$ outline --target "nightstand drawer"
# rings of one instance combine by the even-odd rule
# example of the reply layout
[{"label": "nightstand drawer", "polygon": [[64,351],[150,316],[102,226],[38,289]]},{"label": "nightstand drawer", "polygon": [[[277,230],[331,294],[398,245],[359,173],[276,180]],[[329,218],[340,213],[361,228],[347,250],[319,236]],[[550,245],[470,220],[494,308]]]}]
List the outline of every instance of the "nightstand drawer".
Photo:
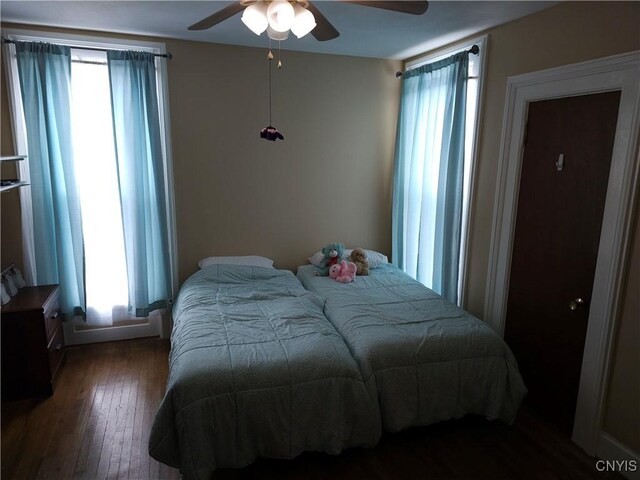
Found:
[{"label": "nightstand drawer", "polygon": [[54,333],[53,338],[48,347],[49,365],[50,367],[51,377],[52,382],[62,362],[65,353],[64,348],[64,343],[63,328],[58,328]]},{"label": "nightstand drawer", "polygon": [[57,301],[56,304],[50,309],[44,312],[45,327],[47,339],[47,342],[49,342],[58,329],[61,329],[61,320],[59,315],[59,311]]},{"label": "nightstand drawer", "polygon": [[56,289],[44,306],[44,315],[47,343],[49,343],[56,331],[61,325],[61,320],[59,316],[59,311],[58,290]]}]

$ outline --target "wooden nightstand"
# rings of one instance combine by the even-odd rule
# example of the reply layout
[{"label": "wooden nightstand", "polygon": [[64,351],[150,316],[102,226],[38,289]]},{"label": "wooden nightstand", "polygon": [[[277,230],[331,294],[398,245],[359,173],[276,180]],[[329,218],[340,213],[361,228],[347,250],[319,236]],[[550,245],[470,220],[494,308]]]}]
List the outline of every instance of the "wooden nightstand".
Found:
[{"label": "wooden nightstand", "polygon": [[52,395],[54,386],[53,382],[65,359],[64,340],[62,325],[58,312],[58,285],[46,285],[34,287],[24,287],[1,309],[2,359],[2,400]]}]

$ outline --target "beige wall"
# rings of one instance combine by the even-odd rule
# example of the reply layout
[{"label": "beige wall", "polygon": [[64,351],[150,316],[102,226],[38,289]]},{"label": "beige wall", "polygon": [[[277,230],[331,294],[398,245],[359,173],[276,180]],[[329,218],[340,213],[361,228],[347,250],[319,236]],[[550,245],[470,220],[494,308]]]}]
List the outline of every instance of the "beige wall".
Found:
[{"label": "beige wall", "polygon": [[169,47],[173,54],[169,74],[180,281],[193,272],[199,259],[211,255],[258,254],[273,258],[278,267],[293,269],[325,244],[334,240],[390,253],[390,230],[391,176],[400,83],[393,74],[401,66],[398,62],[348,57],[282,51],[283,70],[273,70],[273,123],[285,136],[285,141],[270,142],[259,138],[259,131],[268,124],[268,84],[266,50],[188,42],[170,42]]},{"label": "beige wall", "polygon": [[[479,316],[483,315],[499,152],[507,77],[511,76],[636,50],[640,49],[640,2],[567,2],[554,7],[490,30],[487,55],[485,92],[479,142],[479,153],[472,215],[466,309]],[[638,244],[638,217],[640,212],[635,212],[635,255],[629,264],[630,272],[626,284],[626,299],[618,324],[611,382],[605,416],[605,431],[640,453],[640,375],[638,321],[640,314],[637,295],[640,290]]]}]

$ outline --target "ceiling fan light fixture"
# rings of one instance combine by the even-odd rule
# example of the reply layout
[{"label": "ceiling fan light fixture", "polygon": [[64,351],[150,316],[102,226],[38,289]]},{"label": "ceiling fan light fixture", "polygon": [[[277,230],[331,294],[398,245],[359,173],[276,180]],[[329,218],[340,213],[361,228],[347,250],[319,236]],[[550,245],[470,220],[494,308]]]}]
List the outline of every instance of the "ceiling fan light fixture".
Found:
[{"label": "ceiling fan light fixture", "polygon": [[289,30],[282,32],[280,32],[275,30],[269,25],[267,28],[267,35],[271,40],[278,41],[283,41],[287,39],[289,35]]},{"label": "ceiling fan light fixture", "polygon": [[269,25],[275,32],[287,32],[291,27],[294,21],[295,15],[293,7],[288,0],[273,0],[269,5],[267,11],[267,17]]},{"label": "ceiling fan light fixture", "polygon": [[311,32],[316,25],[315,19],[313,15],[310,11],[303,7],[298,4],[294,6],[295,18],[293,23],[291,27],[291,30],[299,39]]},{"label": "ceiling fan light fixture", "polygon": [[247,27],[257,35],[259,35],[266,30],[269,24],[267,17],[267,8],[264,2],[259,1],[245,8],[241,20]]}]

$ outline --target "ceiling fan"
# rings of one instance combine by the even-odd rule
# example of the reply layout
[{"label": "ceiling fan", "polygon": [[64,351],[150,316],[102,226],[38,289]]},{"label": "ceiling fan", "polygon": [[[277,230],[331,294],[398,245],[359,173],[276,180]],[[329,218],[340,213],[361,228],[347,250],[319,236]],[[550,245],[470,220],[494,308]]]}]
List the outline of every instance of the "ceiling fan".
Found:
[{"label": "ceiling fan", "polygon": [[[290,30],[299,38],[310,32],[318,41],[326,41],[339,37],[339,32],[309,0],[239,0],[194,24],[188,27],[189,30],[206,30],[227,19],[243,11],[243,23],[258,35],[266,30],[269,37],[274,40],[282,40],[286,39]],[[407,0],[391,1],[375,0],[369,1],[351,0],[340,0],[346,3],[377,8],[414,15],[420,15],[426,12],[428,8],[428,0]]]}]

